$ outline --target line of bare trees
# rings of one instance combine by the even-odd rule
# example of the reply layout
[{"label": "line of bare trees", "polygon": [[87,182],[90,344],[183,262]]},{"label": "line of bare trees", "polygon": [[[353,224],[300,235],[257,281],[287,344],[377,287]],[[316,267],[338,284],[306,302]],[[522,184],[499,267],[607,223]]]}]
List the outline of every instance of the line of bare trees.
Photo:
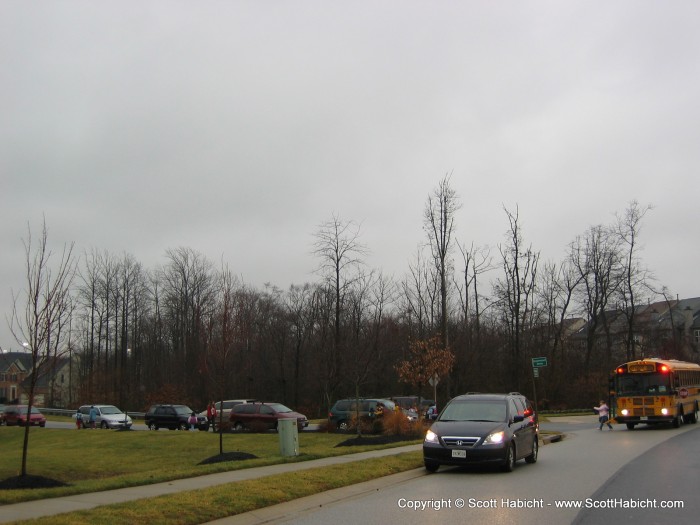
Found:
[{"label": "line of bare trees", "polygon": [[[313,236],[313,249],[318,261],[318,281],[281,290],[270,285],[258,290],[242,282],[224,262],[219,267],[203,255],[185,247],[166,250],[163,266],[146,270],[133,256],[87,250],[80,259],[72,289],[70,353],[78,357],[77,392],[72,402],[111,402],[129,410],[144,410],[153,402],[183,402],[199,409],[212,399],[255,398],[280,401],[315,416],[323,415],[337,397],[415,393],[415,386],[401,382],[396,365],[408,360],[420,341],[436,340],[455,356],[452,371],[439,379],[438,396],[442,401],[463,391],[519,391],[532,394],[531,357],[547,356],[550,364],[538,383],[538,395],[554,405],[587,406],[606,391],[606,374],[618,361],[638,357],[643,350],[636,345],[634,308],[657,297],[652,276],[643,266],[639,243],[642,221],[649,208],[634,202],[611,225],[595,225],[574,238],[563,262],[548,262],[528,243],[519,210],[504,208],[506,223],[504,241],[495,247],[478,247],[458,239],[459,198],[446,175],[427,200],[424,215],[426,242],[420,245],[405,277],[394,281],[364,264],[367,252],[358,223],[335,216],[320,224]],[[575,316],[588,321],[585,345],[571,343],[566,323]],[[610,310],[623,310],[628,323],[621,354],[619,335],[611,331]],[[431,398],[433,390],[425,384],[418,393]]]}]

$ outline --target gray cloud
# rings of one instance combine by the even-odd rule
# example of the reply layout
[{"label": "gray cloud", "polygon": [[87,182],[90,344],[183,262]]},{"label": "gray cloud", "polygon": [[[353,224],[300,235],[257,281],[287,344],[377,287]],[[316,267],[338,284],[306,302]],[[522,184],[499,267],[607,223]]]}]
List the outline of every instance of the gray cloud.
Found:
[{"label": "gray cloud", "polygon": [[508,227],[502,208],[519,206],[526,239],[547,258],[561,260],[567,243],[592,224],[607,223],[633,199],[655,205],[644,230],[645,259],[663,283],[682,296],[700,295],[693,277],[699,249],[691,236],[699,187],[692,168],[698,165],[698,106],[695,100],[700,87],[700,37],[694,27],[700,10],[696,2],[410,2],[142,2],[133,4],[78,1],[33,4],[5,0],[0,18],[0,175],[2,197],[0,310],[9,310],[9,289],[22,287],[22,243],[28,220],[37,229],[45,212],[53,244],[75,241],[80,251],[93,248],[130,253],[149,267],[161,262],[166,248],[189,246],[217,261],[222,257],[252,285],[269,281],[283,288],[313,279],[312,234],[333,213],[360,222],[372,265],[400,277],[423,237],[421,218],[427,196],[446,172],[463,202],[457,232],[461,242],[496,245]]}]

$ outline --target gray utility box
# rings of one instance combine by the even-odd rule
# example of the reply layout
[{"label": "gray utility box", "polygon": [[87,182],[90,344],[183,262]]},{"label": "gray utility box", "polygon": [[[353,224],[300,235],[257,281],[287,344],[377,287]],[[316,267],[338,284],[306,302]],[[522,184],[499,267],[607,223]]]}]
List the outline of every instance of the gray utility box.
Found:
[{"label": "gray utility box", "polygon": [[280,454],[283,456],[299,456],[299,442],[297,420],[295,419],[280,419],[278,422],[278,429],[280,449]]}]

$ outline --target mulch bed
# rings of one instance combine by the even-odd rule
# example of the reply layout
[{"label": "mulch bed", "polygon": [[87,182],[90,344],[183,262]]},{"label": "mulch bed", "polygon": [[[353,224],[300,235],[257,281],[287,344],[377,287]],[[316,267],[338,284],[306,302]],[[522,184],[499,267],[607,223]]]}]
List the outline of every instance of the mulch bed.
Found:
[{"label": "mulch bed", "polygon": [[238,461],[258,458],[255,455],[243,452],[230,452],[226,453],[220,454],[205,459],[199,463],[200,465],[231,461]]},{"label": "mulch bed", "polygon": [[69,485],[65,483],[54,479],[41,476],[31,475],[26,475],[24,476],[16,476],[0,481],[0,490],[32,489],[61,487]]}]

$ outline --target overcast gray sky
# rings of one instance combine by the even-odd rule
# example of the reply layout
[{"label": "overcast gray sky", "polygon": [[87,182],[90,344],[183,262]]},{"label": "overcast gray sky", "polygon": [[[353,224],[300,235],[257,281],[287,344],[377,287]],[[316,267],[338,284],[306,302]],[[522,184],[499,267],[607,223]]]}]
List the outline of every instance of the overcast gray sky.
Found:
[{"label": "overcast gray sky", "polygon": [[446,173],[462,202],[456,233],[460,242],[496,246],[509,226],[503,208],[518,209],[525,240],[547,260],[560,261],[573,238],[595,224],[608,224],[634,200],[655,206],[646,216],[642,238],[644,260],[664,286],[683,297],[700,296],[697,275],[700,247],[694,234],[699,199],[700,121],[700,2],[694,1],[378,1],[143,1],[125,2],[0,0],[0,281],[0,346],[16,348],[5,327],[12,293],[24,287],[23,244],[29,222],[38,234],[44,214],[54,249],[73,241],[79,253],[93,249],[132,255],[149,269],[165,262],[164,250],[183,246],[199,251],[217,263],[223,258],[246,283],[257,287],[269,282],[282,288],[314,280],[313,233],[334,214],[361,223],[361,239],[371,251],[366,263],[398,278],[404,275],[424,237],[421,220],[427,197]]}]

